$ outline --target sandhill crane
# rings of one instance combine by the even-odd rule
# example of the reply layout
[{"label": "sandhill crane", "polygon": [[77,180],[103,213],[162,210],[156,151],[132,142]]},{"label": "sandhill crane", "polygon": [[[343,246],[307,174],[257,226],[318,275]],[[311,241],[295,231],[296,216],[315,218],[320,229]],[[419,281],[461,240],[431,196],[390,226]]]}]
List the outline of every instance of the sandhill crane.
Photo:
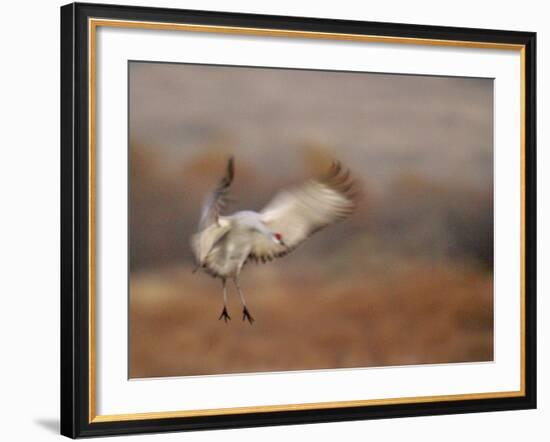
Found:
[{"label": "sandhill crane", "polygon": [[200,268],[212,276],[221,278],[224,306],[219,318],[226,322],[231,319],[227,309],[227,293],[226,280],[231,277],[238,292],[243,309],[243,321],[247,320],[251,325],[254,320],[247,307],[244,295],[239,284],[239,275],[244,265],[250,260],[265,262],[285,255],[293,250],[311,235],[325,227],[350,215],[355,206],[355,197],[352,191],[353,184],[348,170],[344,170],[339,162],[334,162],[326,174],[318,179],[312,179],[299,186],[281,191],[259,212],[247,210],[224,216],[221,213],[227,204],[229,188],[234,178],[234,161],[232,157],[228,160],[226,173],[217,186],[204,200],[197,233],[191,237],[191,246],[197,262],[194,272]]}]

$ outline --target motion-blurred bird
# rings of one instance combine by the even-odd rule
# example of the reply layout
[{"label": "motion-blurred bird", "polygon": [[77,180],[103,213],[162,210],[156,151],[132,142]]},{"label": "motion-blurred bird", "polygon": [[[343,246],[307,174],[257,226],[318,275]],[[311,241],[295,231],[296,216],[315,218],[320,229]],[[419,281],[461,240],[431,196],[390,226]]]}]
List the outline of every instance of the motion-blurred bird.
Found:
[{"label": "motion-blurred bird", "polygon": [[243,321],[247,319],[251,325],[254,320],[247,307],[244,295],[239,284],[239,275],[244,265],[250,260],[265,262],[285,255],[293,250],[311,235],[325,227],[350,215],[355,207],[355,197],[353,193],[353,184],[348,170],[344,170],[339,162],[334,162],[325,176],[279,192],[261,212],[249,211],[240,211],[230,215],[222,216],[221,212],[225,208],[228,198],[228,190],[234,178],[234,161],[232,157],[228,161],[226,173],[217,186],[206,198],[203,205],[197,233],[191,237],[191,244],[197,263],[194,273],[199,267],[212,276],[222,278],[224,307],[218,319],[231,320],[227,308],[227,294],[226,279],[231,278],[236,286],[243,308]]}]

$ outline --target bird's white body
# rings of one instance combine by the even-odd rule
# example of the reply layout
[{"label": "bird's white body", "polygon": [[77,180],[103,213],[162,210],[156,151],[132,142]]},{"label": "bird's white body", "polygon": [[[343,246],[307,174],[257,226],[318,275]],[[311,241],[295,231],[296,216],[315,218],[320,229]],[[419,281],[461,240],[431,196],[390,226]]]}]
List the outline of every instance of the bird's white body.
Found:
[{"label": "bird's white body", "polygon": [[220,212],[224,208],[228,189],[234,176],[233,160],[230,158],[226,175],[212,194],[207,197],[204,203],[198,232],[191,237],[191,245],[198,264],[197,268],[201,268],[211,275],[222,279],[224,291],[224,310],[219,318],[230,319],[226,307],[227,296],[225,284],[226,278],[232,278],[237,286],[244,308],[243,317],[252,322],[252,318],[248,312],[242,292],[238,284],[238,277],[245,263],[250,260],[266,262],[290,252],[311,235],[326,226],[348,216],[355,206],[353,195],[349,192],[353,184],[349,180],[349,173],[343,173],[339,163],[335,163],[325,177],[318,180],[311,180],[300,186],[280,192],[261,212],[241,211],[223,217]]},{"label": "bird's white body", "polygon": [[237,277],[248,258],[259,230],[267,228],[261,224],[261,216],[258,212],[242,211],[229,216],[219,217],[218,221],[193,237],[197,245],[196,249],[203,258],[203,267],[210,274],[223,278]]}]

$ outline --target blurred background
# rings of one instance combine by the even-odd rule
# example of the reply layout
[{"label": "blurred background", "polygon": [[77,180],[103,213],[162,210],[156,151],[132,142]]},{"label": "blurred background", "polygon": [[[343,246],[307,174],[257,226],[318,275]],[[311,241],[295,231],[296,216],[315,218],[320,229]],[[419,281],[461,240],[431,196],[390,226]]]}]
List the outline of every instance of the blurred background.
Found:
[{"label": "blurred background", "polygon": [[[493,80],[462,78],[132,62],[129,67],[130,165],[129,197],[130,257],[130,378],[230,373],[483,361],[493,360],[493,165]],[[194,263],[188,239],[195,232],[203,197],[223,176],[228,156],[235,155],[236,173],[229,212],[244,209],[260,210],[281,187],[294,184],[321,172],[334,157],[350,167],[361,188],[361,199],[355,215],[314,235],[292,254],[267,264],[247,264],[240,279],[255,324],[243,323],[237,294],[230,284],[230,324],[217,320],[223,306],[220,280],[199,272],[192,274]]]}]

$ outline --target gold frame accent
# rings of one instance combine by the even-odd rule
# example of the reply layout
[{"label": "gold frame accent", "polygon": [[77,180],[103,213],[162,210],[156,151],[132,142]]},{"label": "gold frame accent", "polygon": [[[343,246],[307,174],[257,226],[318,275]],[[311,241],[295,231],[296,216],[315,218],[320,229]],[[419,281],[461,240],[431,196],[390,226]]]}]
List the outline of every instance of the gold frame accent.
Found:
[{"label": "gold frame accent", "polygon": [[[383,36],[255,28],[137,21],[88,18],[89,76],[89,204],[89,348],[89,423],[185,417],[244,414],[249,413],[300,410],[314,410],[335,408],[466,400],[521,397],[525,395],[525,247],[525,109],[526,102],[525,59],[526,46],[521,44],[514,44]],[[96,272],[96,113],[96,31],[99,26],[108,27],[195,32],[316,39],[380,43],[491,49],[520,51],[520,152],[521,183],[520,272],[521,283],[520,294],[520,390],[513,391],[410,397],[294,404],[172,411],[103,415],[96,415],[96,286],[95,282]]]}]

